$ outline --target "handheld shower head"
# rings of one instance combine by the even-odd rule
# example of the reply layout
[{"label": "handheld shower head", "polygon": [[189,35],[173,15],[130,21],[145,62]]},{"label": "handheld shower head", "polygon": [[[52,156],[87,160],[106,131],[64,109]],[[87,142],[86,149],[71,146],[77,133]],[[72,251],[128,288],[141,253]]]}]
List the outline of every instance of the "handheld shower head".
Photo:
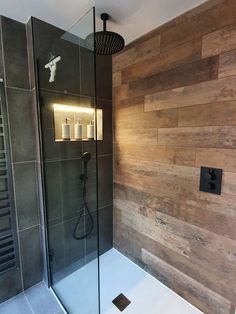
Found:
[{"label": "handheld shower head", "polygon": [[84,163],[88,163],[91,159],[91,154],[88,152],[86,152],[82,154],[81,158]]}]

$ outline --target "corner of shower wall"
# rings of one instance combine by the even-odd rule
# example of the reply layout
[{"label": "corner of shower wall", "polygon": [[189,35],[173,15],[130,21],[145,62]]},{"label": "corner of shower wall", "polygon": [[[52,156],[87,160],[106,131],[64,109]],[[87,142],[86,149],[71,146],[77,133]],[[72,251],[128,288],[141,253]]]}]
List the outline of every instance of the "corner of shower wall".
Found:
[{"label": "corner of shower wall", "polygon": [[41,246],[39,232],[40,226],[39,219],[37,190],[35,142],[33,129],[34,125],[32,118],[32,99],[33,91],[30,85],[28,59],[26,31],[25,24],[19,22],[2,16],[0,26],[1,47],[0,52],[0,76],[3,78],[4,90],[6,98],[7,116],[9,127],[9,138],[11,157],[12,178],[14,189],[15,206],[16,230],[19,249],[19,261],[16,267],[0,275],[0,303],[12,297],[42,280],[42,263]]},{"label": "corner of shower wall", "polygon": [[28,56],[29,72],[29,82],[32,93],[32,104],[33,118],[34,132],[35,146],[36,164],[37,186],[38,200],[39,208],[40,228],[41,246],[42,250],[43,266],[43,279],[49,287],[49,270],[48,259],[47,232],[47,226],[45,210],[45,197],[43,181],[43,169],[41,143],[40,113],[39,104],[39,96],[37,76],[37,70],[35,53],[34,40],[33,28],[34,18],[31,16],[26,25],[27,43]]}]

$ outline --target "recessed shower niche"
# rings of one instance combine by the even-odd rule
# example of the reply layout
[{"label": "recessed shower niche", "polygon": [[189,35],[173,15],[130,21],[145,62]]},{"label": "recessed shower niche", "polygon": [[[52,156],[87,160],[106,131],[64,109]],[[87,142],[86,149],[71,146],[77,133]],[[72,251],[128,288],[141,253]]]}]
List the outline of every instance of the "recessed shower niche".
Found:
[{"label": "recessed shower niche", "polygon": [[88,141],[97,140],[103,140],[103,114],[102,109],[96,109],[88,107],[81,105],[54,104],[53,103],[54,121],[54,133],[56,142],[67,141]]}]

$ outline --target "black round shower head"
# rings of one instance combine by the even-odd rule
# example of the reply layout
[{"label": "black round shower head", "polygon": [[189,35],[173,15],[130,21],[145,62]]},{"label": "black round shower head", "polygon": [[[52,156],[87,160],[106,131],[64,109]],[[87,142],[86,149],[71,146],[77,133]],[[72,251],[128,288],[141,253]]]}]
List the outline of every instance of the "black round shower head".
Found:
[{"label": "black round shower head", "polygon": [[84,152],[81,157],[81,158],[84,163],[88,163],[89,162],[91,158],[91,154],[88,152]]},{"label": "black round shower head", "polygon": [[124,38],[120,35],[116,33],[112,32],[106,30],[106,23],[108,19],[109,21],[109,15],[105,13],[101,14],[102,15],[100,16],[103,21],[103,27],[104,27],[103,31],[96,32],[95,34],[91,33],[93,34],[88,35],[86,39],[85,39],[87,47],[92,50],[95,49],[96,54],[101,55],[111,55],[116,53],[120,51],[124,48],[125,44]]}]

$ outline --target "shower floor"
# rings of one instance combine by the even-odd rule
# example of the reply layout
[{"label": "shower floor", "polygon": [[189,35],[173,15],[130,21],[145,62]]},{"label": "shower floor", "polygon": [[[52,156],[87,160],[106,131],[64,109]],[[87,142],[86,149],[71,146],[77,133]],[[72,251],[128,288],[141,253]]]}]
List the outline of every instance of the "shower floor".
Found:
[{"label": "shower floor", "polygon": [[[101,314],[118,314],[122,312],[111,302],[121,293],[127,297],[131,302],[122,313],[133,314],[201,314],[202,312],[197,309],[172,291],[121,254],[116,249],[112,249],[102,255],[100,259],[101,297]],[[96,314],[93,309],[96,308],[96,284],[94,281],[94,272],[98,261],[94,260],[85,266],[66,277],[58,282],[55,287],[57,293],[63,295],[63,301],[67,307],[70,313],[77,314]],[[80,282],[83,287],[83,292],[81,297],[78,292],[78,285]]]}]

